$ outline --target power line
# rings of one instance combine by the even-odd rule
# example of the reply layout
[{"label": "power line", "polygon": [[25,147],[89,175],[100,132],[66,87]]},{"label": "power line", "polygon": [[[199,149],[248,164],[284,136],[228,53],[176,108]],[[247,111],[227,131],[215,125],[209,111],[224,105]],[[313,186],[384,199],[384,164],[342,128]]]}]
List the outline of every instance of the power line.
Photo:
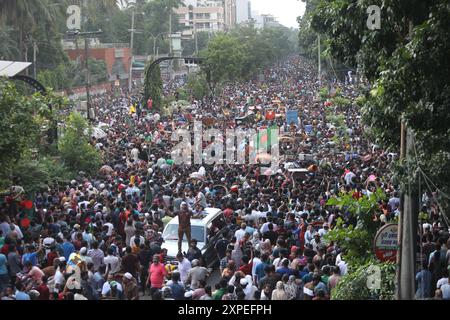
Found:
[{"label": "power line", "polygon": [[[418,155],[416,145],[416,141],[415,136],[413,137],[414,141],[413,146],[414,148],[415,158],[418,164],[418,168],[420,172],[423,176],[426,184],[428,188],[431,193],[433,198],[437,204],[440,210],[440,213],[443,218],[445,223],[447,224],[447,229],[450,225],[450,223],[439,201],[435,195],[433,194],[433,190],[428,182],[430,182],[435,188],[435,190],[437,190],[442,194],[448,199],[450,199],[446,194],[441,191],[425,173],[420,166],[419,163]],[[420,181],[419,183],[419,189],[420,187]],[[420,180],[420,175],[419,178]]]}]

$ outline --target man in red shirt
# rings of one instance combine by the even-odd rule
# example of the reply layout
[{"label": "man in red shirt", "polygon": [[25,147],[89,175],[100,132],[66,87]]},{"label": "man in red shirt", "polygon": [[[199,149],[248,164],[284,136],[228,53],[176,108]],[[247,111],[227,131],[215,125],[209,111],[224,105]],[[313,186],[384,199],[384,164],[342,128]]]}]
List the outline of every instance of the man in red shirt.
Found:
[{"label": "man in red shirt", "polygon": [[151,97],[150,97],[147,102],[147,106],[149,110],[151,110],[153,106],[153,101]]},{"label": "man in red shirt", "polygon": [[162,289],[162,288],[164,284],[164,279],[166,275],[166,270],[164,266],[160,261],[158,253],[153,256],[153,262],[150,266],[148,272],[149,275],[147,280],[151,288],[149,293],[153,296],[154,293],[158,290]]},{"label": "man in red shirt", "polygon": [[35,289],[40,293],[38,300],[50,300],[50,293],[49,288],[47,285],[47,278],[45,275],[42,279],[42,283]]},{"label": "man in red shirt", "polygon": [[243,256],[242,259],[242,264],[240,268],[239,267],[239,271],[243,272],[246,275],[252,275],[252,264],[253,258],[251,261],[250,258],[247,256]]}]

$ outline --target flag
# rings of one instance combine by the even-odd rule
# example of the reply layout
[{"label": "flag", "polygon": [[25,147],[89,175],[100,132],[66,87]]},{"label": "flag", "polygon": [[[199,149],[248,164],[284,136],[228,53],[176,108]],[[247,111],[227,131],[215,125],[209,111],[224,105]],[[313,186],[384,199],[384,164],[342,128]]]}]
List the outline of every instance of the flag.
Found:
[{"label": "flag", "polygon": [[136,113],[136,108],[134,104],[133,103],[130,107],[129,112],[130,116],[131,115]]},{"label": "flag", "polygon": [[266,116],[266,120],[274,120],[276,115],[275,112],[276,111],[271,110],[269,111],[267,111]]},{"label": "flag", "polygon": [[270,149],[272,145],[272,139],[271,130],[274,129],[280,129],[275,125],[273,125],[263,130],[258,130],[257,136],[256,139],[256,149],[259,150],[263,149],[264,150],[270,150]]}]

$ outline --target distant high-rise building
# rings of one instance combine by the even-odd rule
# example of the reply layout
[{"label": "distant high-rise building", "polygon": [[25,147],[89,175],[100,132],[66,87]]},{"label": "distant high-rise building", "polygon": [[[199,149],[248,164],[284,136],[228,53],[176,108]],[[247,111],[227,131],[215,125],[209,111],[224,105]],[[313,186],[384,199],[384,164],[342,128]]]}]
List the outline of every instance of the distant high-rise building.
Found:
[{"label": "distant high-rise building", "polygon": [[250,4],[249,0],[236,0],[236,22],[237,24],[249,21],[250,17],[249,10],[249,4]]},{"label": "distant high-rise building", "polygon": [[[210,32],[225,31],[225,14],[222,0],[185,0],[185,5],[175,9],[175,12],[178,16],[180,24],[185,26],[185,30],[182,33],[183,38],[190,38],[194,36],[195,32]],[[191,3],[188,6],[187,3]]]},{"label": "distant high-rise building", "polygon": [[224,0],[225,18],[225,23],[226,29],[230,29],[234,27],[236,24],[236,0]]}]

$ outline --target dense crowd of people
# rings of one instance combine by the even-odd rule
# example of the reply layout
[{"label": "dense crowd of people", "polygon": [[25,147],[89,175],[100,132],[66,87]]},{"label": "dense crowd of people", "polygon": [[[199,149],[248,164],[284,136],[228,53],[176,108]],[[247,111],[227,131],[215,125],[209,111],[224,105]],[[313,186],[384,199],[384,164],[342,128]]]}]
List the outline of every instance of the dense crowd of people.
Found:
[{"label": "dense crowd of people", "polygon": [[[318,82],[313,64],[300,57],[293,57],[264,71],[264,79],[226,85],[221,93],[193,102],[191,106],[162,113],[149,102],[130,113],[130,105],[138,103],[138,95],[127,94],[98,96],[93,99],[98,111],[98,122],[106,125],[106,137],[92,139],[92,143],[102,155],[105,164],[96,176],[81,175],[65,186],[52,186],[37,194],[33,204],[36,213],[32,218],[25,215],[18,199],[10,195],[1,207],[0,236],[0,286],[1,300],[137,300],[149,295],[154,300],[326,300],[348,270],[345,254],[338,244],[327,240],[326,234],[334,228],[339,218],[347,224],[356,225],[356,217],[337,207],[327,205],[327,200],[341,192],[349,193],[357,199],[382,189],[388,200],[379,202],[379,209],[372,219],[381,226],[397,219],[400,207],[399,191],[390,174],[390,166],[397,156],[367,141],[355,99],[358,94],[357,84],[334,82],[331,86],[352,102],[350,106],[336,106],[317,98],[322,85]],[[174,128],[192,128],[193,120],[202,120],[205,128],[231,129],[279,127],[281,136],[290,137],[279,146],[283,159],[277,172],[269,176],[262,174],[260,166],[255,164],[174,165],[170,153],[176,142],[170,140]],[[450,298],[449,270],[450,244],[447,230],[432,193],[425,193],[422,205],[430,223],[421,225],[421,268],[417,275],[417,298]],[[222,209],[226,229],[214,245],[219,263],[213,268],[205,264],[198,242],[190,233],[190,222],[206,208]],[[168,258],[161,233],[168,222],[176,215],[180,221],[179,239],[186,235],[190,249]],[[300,124],[288,126],[284,115],[286,110],[298,110]],[[342,115],[344,123],[343,127],[330,122],[330,115]],[[167,95],[185,81],[177,78],[177,83],[165,85]],[[309,168],[307,173],[295,175],[288,168]],[[202,178],[192,178],[191,173],[202,171]],[[267,110],[274,111],[275,116],[267,117]],[[211,283],[215,273],[217,280]]]}]

